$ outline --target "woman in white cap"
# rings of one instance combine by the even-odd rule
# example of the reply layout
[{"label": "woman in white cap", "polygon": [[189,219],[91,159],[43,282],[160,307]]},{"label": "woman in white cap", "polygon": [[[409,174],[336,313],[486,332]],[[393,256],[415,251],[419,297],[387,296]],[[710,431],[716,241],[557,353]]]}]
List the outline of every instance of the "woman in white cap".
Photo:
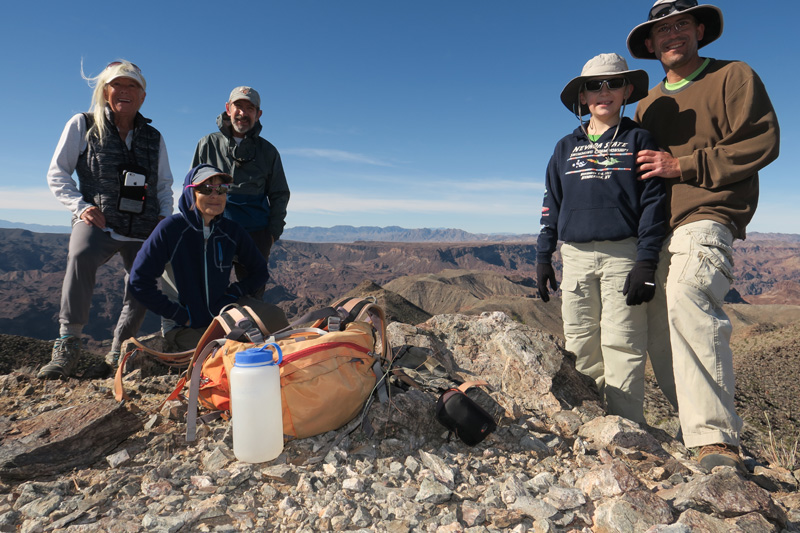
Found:
[{"label": "woman in white cap", "polygon": [[[138,66],[128,61],[118,60],[108,64],[97,77],[87,79],[94,90],[90,112],[76,114],[67,122],[55,151],[47,176],[50,191],[73,213],[66,273],[62,289],[59,338],[55,341],[51,361],[40,370],[39,377],[44,379],[67,378],[73,374],[80,355],[82,330],[89,320],[89,312],[97,269],[119,252],[127,274],[142,243],[162,218],[171,214],[173,205],[172,180],[166,148],[162,136],[139,111],[145,99],[146,82]],[[123,307],[114,332],[109,358],[113,361],[118,354],[122,342],[137,333],[147,310],[126,291],[123,296]],[[77,172],[78,184],[71,176]]]},{"label": "woman in white cap", "polygon": [[[559,240],[564,241],[561,250],[563,264],[562,307],[566,348],[577,356],[576,368],[595,380],[605,399],[608,412],[643,424],[644,377],[647,340],[647,316],[642,304],[652,299],[656,289],[655,272],[665,232],[664,206],[665,198],[664,187],[659,179],[642,181],[636,178],[635,154],[642,149],[656,149],[656,144],[649,133],[624,116],[624,106],[647,95],[648,77],[643,70],[628,70],[626,61],[618,54],[600,54],[587,62],[580,75],[569,82],[561,93],[561,101],[579,120],[578,128],[558,142],[548,165],[540,231],[537,247],[537,283],[540,296],[545,302],[549,300],[548,284],[556,291],[557,285],[551,259]],[[588,122],[580,118],[589,114]]]}]

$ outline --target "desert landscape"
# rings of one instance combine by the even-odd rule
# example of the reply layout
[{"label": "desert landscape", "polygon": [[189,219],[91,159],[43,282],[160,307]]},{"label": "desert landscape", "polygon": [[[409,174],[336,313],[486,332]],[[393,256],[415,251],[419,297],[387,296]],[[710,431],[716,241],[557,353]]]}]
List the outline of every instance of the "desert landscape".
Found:
[{"label": "desert landscape", "polygon": [[[304,242],[287,240],[276,243],[270,259],[271,276],[267,297],[281,306],[291,318],[344,295],[374,296],[399,330],[433,327],[463,315],[468,332],[476,321],[494,320],[504,328],[521,328],[549,350],[563,350],[559,299],[544,304],[537,296],[535,282],[535,246],[533,242]],[[686,507],[706,513],[708,522],[696,531],[793,531],[800,516],[798,497],[800,386],[797,379],[800,355],[800,237],[792,235],[754,235],[735,246],[736,281],[725,308],[734,323],[733,345],[737,378],[737,407],[746,424],[742,442],[753,482],[770,492],[784,514],[758,509],[760,528],[745,528],[744,512],[708,510],[708,502]],[[94,396],[108,397],[109,386],[100,364],[118,311],[123,272],[116,259],[101,269],[80,369],[85,378],[71,381],[68,388],[31,379],[33,370],[48,360],[55,332],[67,236],[0,229],[3,236],[0,257],[0,374],[5,392],[0,411],[5,426],[20,416],[62,406]],[[535,512],[484,519],[485,531],[504,530],[498,524],[527,528],[550,522],[551,531],[587,531],[598,524],[599,499],[569,514],[563,507],[558,518],[541,519]],[[648,375],[646,414],[651,434],[657,436],[661,446],[680,458],[687,451],[673,440],[678,420]],[[161,412],[157,424],[128,438],[126,448],[134,449],[158,435],[181,461],[188,460],[195,448],[179,442],[180,420]],[[142,418],[148,418],[177,376],[161,374],[132,385]],[[549,451],[558,457],[565,438],[572,450],[562,458],[571,473],[581,462],[579,430],[548,429],[535,430],[560,435],[561,442]],[[397,449],[386,454],[404,456],[413,451],[415,438],[447,456],[450,449],[433,435],[412,436],[405,427]],[[508,446],[509,458],[519,452],[514,435],[528,434],[512,420],[482,454]],[[301,522],[312,531],[332,523],[308,517],[298,522],[295,508],[274,511],[283,521],[280,530],[290,531]],[[196,452],[210,454],[230,444],[230,435],[218,427],[210,429],[209,439]],[[77,487],[86,486],[91,476],[99,476],[109,488],[107,465],[97,464],[74,472]],[[334,437],[289,442],[288,452],[308,457]],[[102,523],[119,497],[109,494],[100,510],[74,519],[74,523]],[[461,501],[456,522],[464,526],[464,501],[477,502],[476,498],[448,499],[438,504],[441,512]],[[672,519],[692,524],[696,517],[670,499]],[[709,480],[684,471],[681,482],[669,477],[675,490]],[[337,444],[358,456],[366,442],[350,437]],[[209,532],[214,522],[182,519],[180,527],[162,530],[187,531],[202,523]],[[572,408],[586,422],[601,413],[579,402]],[[4,481],[0,491],[18,499],[24,483]],[[365,530],[396,531],[379,525],[380,512],[372,513]],[[155,452],[139,449],[142,464],[153,466]],[[158,330],[158,320],[149,316],[142,335]],[[47,519],[29,522],[44,525],[67,515],[50,512]],[[322,473],[298,467],[302,480]],[[728,520],[720,530],[707,525],[716,519]],[[407,531],[417,529],[405,513],[402,519]],[[20,519],[4,521],[0,504],[0,531],[4,523],[20,525]],[[221,523],[242,524],[228,512]],[[271,472],[267,477],[285,484],[287,479]],[[443,326],[441,336],[456,335],[455,331]],[[44,477],[43,483],[60,483],[61,478]],[[602,460],[602,453],[594,450],[586,456]],[[359,530],[350,513],[349,530]],[[782,485],[774,472],[787,472]],[[517,403],[525,400],[516,393],[508,392]],[[645,468],[631,457],[631,468]],[[439,512],[429,507],[422,515]],[[16,512],[10,504],[5,514]],[[770,529],[761,522],[766,516]]]}]

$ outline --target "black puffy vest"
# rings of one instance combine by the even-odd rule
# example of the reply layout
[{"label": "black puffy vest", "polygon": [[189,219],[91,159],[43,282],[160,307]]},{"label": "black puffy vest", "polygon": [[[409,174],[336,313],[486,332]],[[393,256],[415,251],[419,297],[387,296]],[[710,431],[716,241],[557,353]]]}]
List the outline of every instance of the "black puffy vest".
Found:
[{"label": "black puffy vest", "polygon": [[[157,195],[158,166],[161,135],[156,129],[149,125],[150,120],[137,113],[134,123],[133,137],[130,151],[121,138],[113,121],[111,109],[107,107],[105,111],[108,133],[101,146],[96,131],[92,132],[87,148],[79,157],[76,169],[79,180],[79,188],[85,201],[99,207],[105,217],[107,226],[122,235],[135,238],[146,239],[159,221],[160,208]],[[138,215],[120,212],[117,206],[120,184],[120,168],[126,164],[137,165],[147,170],[147,185],[145,209],[143,213]],[[94,123],[92,115],[85,113],[87,132]]]}]

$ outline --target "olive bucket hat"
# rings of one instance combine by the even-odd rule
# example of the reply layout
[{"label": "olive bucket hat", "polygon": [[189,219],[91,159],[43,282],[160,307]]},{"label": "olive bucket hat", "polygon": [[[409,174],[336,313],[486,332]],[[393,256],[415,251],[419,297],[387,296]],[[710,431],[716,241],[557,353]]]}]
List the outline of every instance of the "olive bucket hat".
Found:
[{"label": "olive bucket hat", "polygon": [[578,112],[579,95],[586,81],[592,78],[604,76],[624,76],[633,87],[633,91],[625,103],[629,104],[637,101],[648,95],[649,83],[648,74],[643,70],[629,70],[625,59],[616,53],[606,53],[595,56],[584,65],[580,76],[573,78],[563,89],[560,97],[563,104],[571,111],[582,116],[589,113],[588,105],[581,105]]},{"label": "olive bucket hat", "polygon": [[627,47],[633,57],[641,59],[656,59],[655,54],[649,51],[645,44],[645,40],[649,37],[652,27],[665,18],[680,14],[690,14],[705,27],[703,38],[698,43],[698,48],[705,46],[721,36],[723,28],[723,18],[721,10],[717,7],[709,4],[698,5],[697,0],[657,0],[650,10],[647,21],[635,27],[630,33],[627,39]]}]

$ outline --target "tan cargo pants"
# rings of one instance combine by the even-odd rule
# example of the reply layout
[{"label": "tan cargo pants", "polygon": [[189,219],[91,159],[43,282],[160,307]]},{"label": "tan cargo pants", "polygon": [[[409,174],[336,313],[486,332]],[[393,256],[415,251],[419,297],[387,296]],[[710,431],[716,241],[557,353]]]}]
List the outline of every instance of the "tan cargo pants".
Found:
[{"label": "tan cargo pants", "polygon": [[576,368],[595,380],[605,399],[608,413],[619,415],[639,423],[643,423],[644,378],[647,341],[647,305],[628,306],[622,291],[626,277],[635,263],[636,251],[636,238],[620,241],[598,241],[587,243],[564,243],[561,248],[563,264],[562,295],[562,313],[567,350],[577,355]]},{"label": "tan cargo pants", "polygon": [[665,300],[650,302],[649,338],[651,359],[663,359],[653,355],[671,345],[676,390],[684,442],[688,448],[720,443],[738,445],[742,422],[735,410],[734,399],[735,384],[730,339],[733,326],[721,306],[733,280],[732,246],[733,236],[724,225],[711,221],[699,221],[681,226],[665,241],[660,260],[659,273],[668,269]]}]

